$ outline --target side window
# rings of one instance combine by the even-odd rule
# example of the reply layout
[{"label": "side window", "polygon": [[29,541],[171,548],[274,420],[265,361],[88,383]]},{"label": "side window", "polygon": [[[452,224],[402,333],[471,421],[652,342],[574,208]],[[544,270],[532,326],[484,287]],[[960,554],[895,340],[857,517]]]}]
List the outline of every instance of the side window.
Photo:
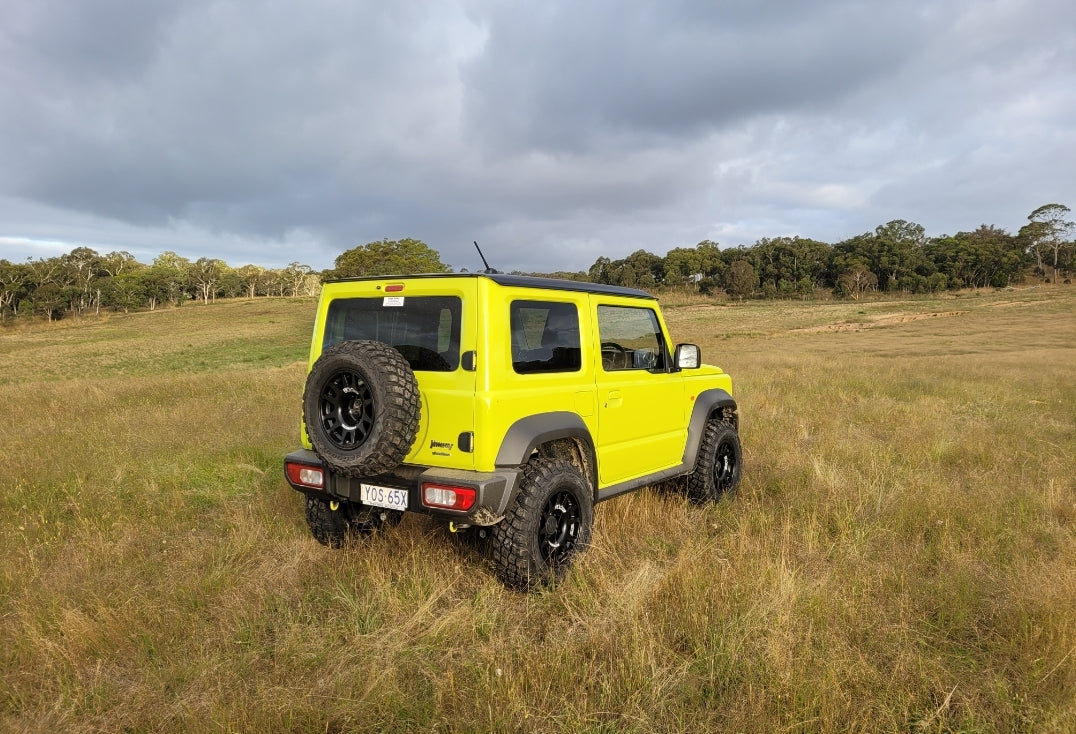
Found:
[{"label": "side window", "polygon": [[578,313],[575,304],[537,301],[514,301],[510,307],[510,318],[513,368],[517,373],[524,374],[579,371],[582,365]]},{"label": "side window", "polygon": [[601,346],[602,365],[605,371],[629,370],[633,369],[664,370],[667,363],[666,347],[656,314],[652,309],[632,307],[610,306],[598,306],[597,317]]}]

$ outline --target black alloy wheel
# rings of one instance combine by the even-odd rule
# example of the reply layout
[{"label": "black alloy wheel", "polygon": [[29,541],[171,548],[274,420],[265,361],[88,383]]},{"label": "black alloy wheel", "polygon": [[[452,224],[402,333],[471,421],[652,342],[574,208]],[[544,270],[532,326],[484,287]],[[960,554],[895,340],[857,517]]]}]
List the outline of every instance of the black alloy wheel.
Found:
[{"label": "black alloy wheel", "polygon": [[561,491],[551,496],[544,505],[539,526],[539,547],[542,558],[554,570],[562,561],[571,557],[575,550],[576,540],[579,534],[581,518],[581,507],[571,492]]},{"label": "black alloy wheel", "polygon": [[717,445],[713,471],[713,477],[714,485],[719,493],[723,494],[733,489],[738,482],[739,473],[740,451],[734,441],[726,437]]},{"label": "black alloy wheel", "polygon": [[371,433],[374,422],[374,401],[369,387],[360,375],[354,372],[343,370],[332,375],[323,385],[318,404],[322,427],[327,438],[338,448],[346,451],[355,449],[365,443]]}]

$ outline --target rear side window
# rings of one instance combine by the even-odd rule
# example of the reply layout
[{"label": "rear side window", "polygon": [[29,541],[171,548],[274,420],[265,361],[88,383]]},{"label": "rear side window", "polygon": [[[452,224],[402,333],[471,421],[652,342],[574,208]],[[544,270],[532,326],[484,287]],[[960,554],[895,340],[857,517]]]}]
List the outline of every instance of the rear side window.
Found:
[{"label": "rear side window", "polygon": [[655,311],[646,308],[611,306],[599,306],[597,310],[598,323],[601,345],[602,366],[605,371],[613,371],[637,369],[664,370],[667,363],[665,342]]},{"label": "rear side window", "polygon": [[460,337],[462,302],[460,298],[451,296],[421,296],[402,298],[381,297],[371,298],[336,299],[329,306],[323,343],[326,348],[342,341],[357,340],[374,340],[386,343],[400,351],[413,370],[446,372],[458,369],[460,356]]},{"label": "rear side window", "polygon": [[524,374],[566,372],[572,372],[581,370],[581,349],[578,312],[574,304],[523,300],[513,302],[510,307],[510,314],[513,368],[517,373]]}]

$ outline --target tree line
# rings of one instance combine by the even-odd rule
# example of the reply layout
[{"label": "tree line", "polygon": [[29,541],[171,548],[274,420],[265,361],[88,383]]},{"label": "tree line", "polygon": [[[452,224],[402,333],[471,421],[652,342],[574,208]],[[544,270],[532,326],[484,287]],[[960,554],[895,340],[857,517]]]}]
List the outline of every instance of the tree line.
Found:
[{"label": "tree line", "polygon": [[222,260],[205,257],[192,261],[170,251],[162,253],[149,265],[138,262],[129,252],[99,253],[91,248],[79,247],[64,255],[18,263],[0,260],[0,320],[21,317],[40,317],[50,321],[69,315],[99,314],[103,309],[127,312],[136,309],[154,310],[161,305],[179,306],[188,301],[199,300],[207,303],[219,297],[296,296],[316,294],[320,285],[319,275],[309,266],[294,262],[280,270],[251,265],[233,268]]},{"label": "tree line", "polygon": [[[967,288],[1006,287],[1027,277],[1068,282],[1076,266],[1076,248],[1072,240],[1076,225],[1068,219],[1069,207],[1049,203],[1034,210],[1016,235],[988,224],[971,231],[928,238],[922,226],[899,219],[835,244],[799,237],[762,238],[753,245],[722,249],[716,242],[704,241],[693,247],[677,247],[660,256],[641,249],[619,260],[600,256],[587,271],[538,273],[599,283],[648,289],[687,288],[709,295],[722,291],[732,298],[804,298],[827,292],[838,298],[860,299],[871,293],[929,293]],[[83,246],[61,256],[16,264],[0,259],[0,319],[38,316],[52,321],[65,315],[111,310],[153,309],[162,304],[177,306],[192,299],[207,302],[224,297],[297,296],[317,294],[322,279],[414,273],[449,272],[437,252],[418,239],[383,240],[351,248],[337,257],[333,268],[319,273],[295,261],[282,270],[249,265],[233,269],[220,259],[200,258],[193,262],[172,252],[163,253],[147,266],[125,251],[102,254]]]},{"label": "tree line", "polygon": [[968,288],[1006,287],[1027,277],[1068,282],[1076,266],[1076,249],[1071,239],[1076,226],[1066,219],[1070,209],[1057,203],[1039,207],[1028,217],[1029,221],[1015,236],[989,224],[972,231],[929,238],[921,225],[901,220],[891,221],[871,231],[834,244],[798,237],[763,238],[753,245],[722,249],[714,242],[704,241],[692,248],[675,248],[662,257],[641,249],[618,261],[601,256],[584,275],[587,280],[607,284],[651,288],[692,285],[704,294],[723,289],[731,297],[789,298],[813,296],[819,291],[830,291],[835,297],[858,299],[871,292],[906,293],[930,293]]}]

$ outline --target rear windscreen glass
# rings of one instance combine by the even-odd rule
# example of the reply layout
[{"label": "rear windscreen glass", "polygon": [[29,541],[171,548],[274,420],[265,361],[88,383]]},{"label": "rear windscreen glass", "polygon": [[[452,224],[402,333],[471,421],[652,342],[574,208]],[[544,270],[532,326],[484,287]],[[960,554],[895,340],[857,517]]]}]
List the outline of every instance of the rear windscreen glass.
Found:
[{"label": "rear windscreen glass", "polygon": [[418,297],[390,297],[339,299],[333,301],[329,307],[324,338],[325,348],[343,341],[356,340],[374,340],[386,343],[396,348],[416,371],[453,371],[458,369],[462,302],[460,298],[449,296],[422,296]]}]

